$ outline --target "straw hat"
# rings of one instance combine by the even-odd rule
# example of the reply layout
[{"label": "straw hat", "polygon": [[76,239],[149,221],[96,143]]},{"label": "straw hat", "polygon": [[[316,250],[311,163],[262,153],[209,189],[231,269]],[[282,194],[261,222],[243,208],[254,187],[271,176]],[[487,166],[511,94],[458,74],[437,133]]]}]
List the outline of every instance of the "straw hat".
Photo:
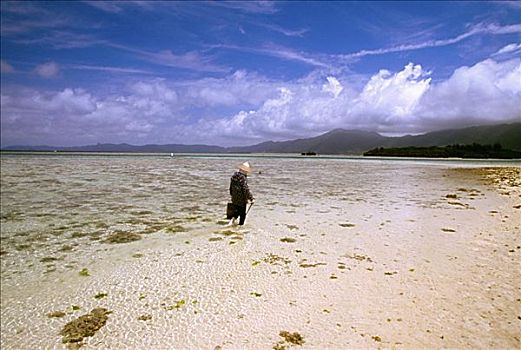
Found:
[{"label": "straw hat", "polygon": [[239,170],[244,173],[246,174],[250,174],[251,172],[251,168],[249,163],[247,162],[245,162],[239,166]]}]

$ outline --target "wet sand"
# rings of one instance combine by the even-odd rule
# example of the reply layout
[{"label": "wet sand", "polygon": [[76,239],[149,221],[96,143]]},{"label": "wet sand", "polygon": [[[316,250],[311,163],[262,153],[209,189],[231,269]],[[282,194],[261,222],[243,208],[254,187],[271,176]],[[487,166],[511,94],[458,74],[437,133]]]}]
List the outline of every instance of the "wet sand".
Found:
[{"label": "wet sand", "polygon": [[[160,193],[141,211],[150,211],[148,223],[125,224],[106,213],[99,240],[89,240],[89,235],[75,238],[71,254],[41,253],[47,246],[29,248],[29,252],[15,250],[21,243],[14,236],[2,244],[1,344],[3,349],[66,348],[60,333],[65,324],[99,307],[111,311],[105,324],[81,342],[82,348],[219,349],[290,349],[401,348],[516,349],[521,346],[521,167],[465,168],[435,164],[363,163],[340,161],[262,160],[262,174],[253,174],[249,184],[257,199],[244,227],[221,227],[225,204],[219,191],[226,191],[230,170],[237,159],[205,164],[209,174],[199,173],[196,197],[208,204],[199,206],[194,198],[177,204],[176,219],[165,225],[154,211],[167,200]],[[117,231],[137,231],[141,239],[120,245],[102,242]],[[2,193],[2,237],[17,231],[17,222],[10,222],[6,195]],[[184,160],[187,175],[196,168],[201,160]],[[40,262],[29,267],[19,260],[31,256]],[[65,243],[53,236],[55,251]],[[226,183],[218,188],[204,190],[220,180]],[[124,206],[125,202],[114,192],[113,201]],[[2,179],[2,191],[10,189],[8,179]],[[159,229],[152,233],[142,233],[153,224]],[[148,179],[160,175],[150,167]],[[40,263],[44,257],[60,259]],[[94,218],[86,215],[79,222]],[[94,180],[107,176],[99,173]],[[92,242],[87,249],[81,245]]]}]

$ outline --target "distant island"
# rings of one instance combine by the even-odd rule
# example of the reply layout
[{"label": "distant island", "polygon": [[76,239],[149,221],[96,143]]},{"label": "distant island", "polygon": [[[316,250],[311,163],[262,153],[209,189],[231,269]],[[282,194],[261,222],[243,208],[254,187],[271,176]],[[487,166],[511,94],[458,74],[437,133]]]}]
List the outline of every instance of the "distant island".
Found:
[{"label": "distant island", "polygon": [[498,143],[491,145],[483,145],[474,143],[469,145],[460,145],[458,144],[441,147],[437,146],[425,147],[410,147],[388,148],[379,147],[363,153],[364,156],[398,157],[416,157],[439,158],[449,158],[453,157],[460,158],[483,158],[506,159],[521,159],[521,152],[507,149],[505,149]]},{"label": "distant island", "polygon": [[[421,135],[385,136],[373,131],[336,129],[314,137],[282,141],[268,141],[248,146],[240,146],[226,147],[215,145],[193,144],[189,145],[181,144],[157,144],[135,145],[123,143],[118,144],[108,143],[100,143],[92,145],[63,147],[48,145],[33,146],[25,145],[15,145],[2,147],[1,151],[58,152],[100,152],[133,153],[235,153],[243,154],[254,153],[289,153],[309,155],[361,155],[369,150],[405,147],[415,149],[411,147],[428,147],[435,146],[443,148],[448,145],[468,145],[475,144],[488,145],[501,144],[502,148],[521,152],[521,122],[507,124],[475,126],[459,129],[449,129],[429,132]],[[498,154],[506,154],[505,149]],[[435,152],[432,148],[430,154]],[[489,155],[493,157],[491,153],[487,151]],[[461,155],[452,155],[458,157]]]}]

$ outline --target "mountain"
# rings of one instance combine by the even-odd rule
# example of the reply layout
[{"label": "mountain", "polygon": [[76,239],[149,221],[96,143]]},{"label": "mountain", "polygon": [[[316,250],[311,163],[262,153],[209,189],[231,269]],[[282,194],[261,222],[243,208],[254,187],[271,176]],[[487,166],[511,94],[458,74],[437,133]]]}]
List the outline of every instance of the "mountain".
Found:
[{"label": "mountain", "polygon": [[521,150],[521,123],[513,123],[511,124],[506,124],[487,126],[477,126],[458,129],[445,130],[432,132],[421,135],[390,138],[383,147],[396,147],[419,146],[423,147],[434,146],[443,146],[455,144],[470,144],[475,143],[485,145],[499,143],[506,149]]},{"label": "mountain", "polygon": [[241,147],[230,147],[227,151],[232,152],[270,153],[289,153],[314,152],[321,154],[355,153],[359,154],[366,150],[373,148],[385,141],[386,137],[382,136],[375,132],[371,132],[355,130],[350,130],[336,129],[316,137],[279,142],[270,141],[251,146]]},{"label": "mountain", "polygon": [[457,144],[471,144],[476,143],[484,145],[500,143],[503,148],[521,151],[521,123],[487,126],[478,126],[459,129],[442,130],[414,136],[408,135],[400,137],[386,137],[374,132],[352,130],[336,129],[316,137],[279,142],[270,141],[251,146],[227,148],[229,152],[274,153],[290,153],[313,152],[320,154],[361,154],[366,151],[378,147],[402,147],[415,146],[419,147],[442,146]]},{"label": "mountain", "polygon": [[437,131],[415,136],[409,135],[398,137],[387,137],[374,132],[355,130],[336,129],[316,137],[277,142],[269,141],[249,146],[237,147],[225,147],[206,145],[190,145],[174,144],[160,145],[152,144],[140,146],[125,144],[102,144],[72,147],[32,146],[12,146],[3,148],[3,150],[48,151],[56,150],[66,152],[110,152],[163,153],[291,153],[314,152],[321,154],[361,154],[366,151],[378,147],[420,147],[443,146],[458,144],[462,145],[475,143],[485,145],[501,144],[504,149],[521,151],[521,122],[509,124],[478,126]]},{"label": "mountain", "polygon": [[151,144],[138,146],[124,143],[118,144],[105,143],[105,144],[97,143],[99,144],[94,145],[65,147],[43,146],[11,146],[1,149],[7,151],[13,150],[20,151],[42,151],[79,152],[103,152],[126,153],[226,153],[228,149],[218,146],[202,145],[167,144],[163,145]]}]

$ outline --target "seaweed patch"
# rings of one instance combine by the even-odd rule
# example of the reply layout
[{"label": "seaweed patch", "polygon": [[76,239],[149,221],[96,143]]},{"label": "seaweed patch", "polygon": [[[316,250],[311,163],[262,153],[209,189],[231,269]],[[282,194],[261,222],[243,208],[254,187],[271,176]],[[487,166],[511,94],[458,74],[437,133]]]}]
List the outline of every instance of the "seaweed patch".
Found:
[{"label": "seaweed patch", "polygon": [[60,318],[65,316],[66,315],[65,312],[61,311],[55,311],[53,312],[49,312],[47,315],[47,317],[52,318]]},{"label": "seaweed patch", "polygon": [[100,292],[101,293],[97,293],[94,297],[96,299],[101,299],[106,297],[107,295],[108,297],[108,293]]},{"label": "seaweed patch", "polygon": [[144,314],[140,316],[139,315],[138,320],[143,321],[147,321],[152,319],[152,315],[148,314]]},{"label": "seaweed patch", "polygon": [[285,339],[276,343],[273,347],[274,350],[284,350],[286,349],[286,345],[297,345],[302,346],[305,342],[302,336],[302,335],[297,332],[289,333],[291,332],[285,331],[280,331],[279,336],[280,336]]},{"label": "seaweed patch", "polygon": [[115,243],[126,243],[139,240],[142,238],[139,234],[133,232],[117,231],[106,238],[103,242],[112,244]]},{"label": "seaweed patch", "polygon": [[111,312],[104,308],[94,308],[90,313],[83,315],[78,318],[67,323],[60,332],[62,336],[62,342],[65,343],[74,344],[80,347],[84,338],[93,336],[96,332],[104,326],[108,320],[108,316]]},{"label": "seaweed patch", "polygon": [[83,268],[79,273],[79,275],[83,277],[87,277],[91,275],[90,274],[87,268]]}]

